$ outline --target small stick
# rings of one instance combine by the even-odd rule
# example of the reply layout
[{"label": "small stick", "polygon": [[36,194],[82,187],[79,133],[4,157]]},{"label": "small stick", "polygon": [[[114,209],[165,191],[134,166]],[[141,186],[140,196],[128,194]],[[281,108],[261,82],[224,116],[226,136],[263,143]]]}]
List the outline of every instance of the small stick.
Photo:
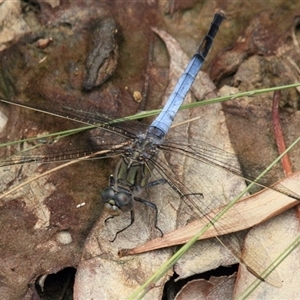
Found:
[{"label": "small stick", "polygon": [[[286,149],[286,147],[282,131],[279,114],[279,106],[281,94],[280,90],[274,92],[273,98],[272,115],[272,119],[274,131],[275,138],[279,154],[283,153]],[[287,154],[282,157],[281,161],[285,176],[286,177],[292,174],[292,169],[290,160],[288,154]]]}]

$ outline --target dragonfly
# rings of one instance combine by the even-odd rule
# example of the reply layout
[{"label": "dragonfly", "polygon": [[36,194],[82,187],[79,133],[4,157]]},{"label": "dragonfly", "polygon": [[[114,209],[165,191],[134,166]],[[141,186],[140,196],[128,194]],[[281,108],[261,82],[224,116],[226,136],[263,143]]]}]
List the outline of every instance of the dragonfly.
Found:
[{"label": "dragonfly", "polygon": [[[214,195],[215,186],[209,187],[209,190],[196,193],[193,187],[193,181],[188,185],[183,183],[180,178],[176,176],[177,168],[180,173],[179,166],[169,165],[160,157],[160,152],[166,155],[173,154],[180,156],[185,156],[212,166],[212,168],[217,167],[238,176],[244,176],[237,164],[237,159],[235,155],[202,142],[197,141],[189,143],[185,143],[181,140],[167,139],[167,134],[180,106],[184,100],[202,66],[220,26],[225,17],[223,13],[218,13],[214,17],[209,30],[178,82],[173,92],[159,115],[142,134],[135,134],[132,123],[122,122],[112,123],[110,119],[100,119],[100,124],[98,116],[95,117],[98,128],[101,132],[103,140],[106,131],[116,135],[116,144],[110,143],[111,148],[107,148],[109,143],[96,145],[95,157],[99,151],[102,158],[121,155],[113,174],[109,179],[109,185],[101,193],[105,208],[113,218],[126,212],[130,212],[130,223],[115,234],[114,241],[121,232],[129,228],[135,222],[135,202],[140,202],[154,209],[155,213],[154,226],[162,236],[163,232],[158,225],[158,208],[153,202],[141,198],[140,194],[144,191],[162,185],[168,185],[185,201],[192,211],[196,208],[198,213],[205,215],[205,208],[209,209],[211,202],[219,202],[218,197]],[[14,163],[28,163],[38,161],[45,162],[48,158],[24,154],[20,159],[16,159]],[[51,160],[69,160],[72,150],[62,155],[51,154]],[[1,161],[0,166],[12,165],[12,159]],[[83,156],[87,154],[85,150],[75,155]],[[196,176],[201,172],[190,167]],[[119,142],[121,147],[112,147]],[[0,101],[13,104],[13,101]],[[222,229],[217,228],[222,234]],[[29,108],[30,106],[22,105]],[[105,154],[101,153],[102,149]]]},{"label": "dragonfly", "polygon": [[[113,176],[110,179],[110,186],[105,189],[102,193],[102,197],[105,203],[105,208],[109,211],[112,216],[119,215],[123,212],[130,211],[131,215],[131,221],[129,225],[117,232],[116,236],[123,231],[132,225],[134,221],[134,208],[133,201],[138,201],[154,208],[156,213],[155,220],[155,226],[163,236],[163,233],[157,225],[157,208],[154,203],[144,200],[136,196],[142,189],[152,187],[159,184],[166,183],[167,179],[163,178],[159,180],[149,182],[151,175],[151,170],[155,167],[162,172],[163,170],[156,163],[157,152],[160,147],[166,146],[163,142],[182,103],[201,68],[221,24],[225,16],[222,14],[216,14],[211,24],[210,28],[193,57],[184,71],[173,91],[159,115],[156,118],[150,125],[146,133],[138,135],[133,143],[124,149],[124,154],[117,166]],[[177,191],[176,185],[174,188]],[[182,193],[178,190],[179,194]]]}]

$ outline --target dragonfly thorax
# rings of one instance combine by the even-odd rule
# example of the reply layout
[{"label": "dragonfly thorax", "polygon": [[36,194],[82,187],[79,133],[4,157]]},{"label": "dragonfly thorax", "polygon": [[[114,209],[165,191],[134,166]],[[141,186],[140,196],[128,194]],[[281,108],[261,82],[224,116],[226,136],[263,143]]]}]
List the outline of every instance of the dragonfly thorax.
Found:
[{"label": "dragonfly thorax", "polygon": [[122,214],[122,212],[131,211],[133,210],[133,198],[138,195],[148,183],[151,173],[148,162],[152,157],[156,155],[157,145],[150,139],[146,139],[146,135],[140,135],[133,141],[131,145],[126,148],[116,168],[114,176],[111,176],[110,181],[110,186],[104,189],[102,193],[102,198],[104,202],[105,209],[113,216],[116,216]]},{"label": "dragonfly thorax", "polygon": [[147,135],[144,134],[140,135],[134,140],[130,146],[125,149],[124,153],[124,157],[126,157],[128,161],[140,163],[147,161],[156,155],[157,151],[157,144],[150,138]]}]

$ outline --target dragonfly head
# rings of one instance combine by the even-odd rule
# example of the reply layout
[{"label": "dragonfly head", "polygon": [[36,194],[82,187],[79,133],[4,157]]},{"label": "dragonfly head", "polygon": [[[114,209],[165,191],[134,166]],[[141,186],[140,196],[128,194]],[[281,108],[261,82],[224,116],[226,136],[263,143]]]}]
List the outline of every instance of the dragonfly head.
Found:
[{"label": "dragonfly head", "polygon": [[108,187],[104,189],[102,193],[102,197],[105,203],[104,206],[106,211],[110,213],[113,216],[118,216],[122,214],[124,212],[131,211],[133,208],[132,197],[130,193],[129,192],[121,191],[115,191],[112,187]]}]

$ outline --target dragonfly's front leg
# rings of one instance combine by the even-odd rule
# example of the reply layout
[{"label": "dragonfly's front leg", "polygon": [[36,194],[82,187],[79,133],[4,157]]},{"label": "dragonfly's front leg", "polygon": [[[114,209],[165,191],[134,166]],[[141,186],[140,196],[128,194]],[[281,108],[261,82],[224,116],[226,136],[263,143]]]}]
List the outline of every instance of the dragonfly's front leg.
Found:
[{"label": "dragonfly's front leg", "polygon": [[[131,216],[131,220],[130,224],[125,227],[122,229],[118,231],[117,231],[113,239],[111,240],[110,241],[110,242],[114,242],[116,239],[119,233],[120,233],[126,230],[127,229],[134,223],[135,217],[134,209],[133,208],[130,212]],[[112,217],[108,217],[105,221],[105,225],[106,223],[109,219],[110,219],[114,218],[114,216],[110,216]]]}]

